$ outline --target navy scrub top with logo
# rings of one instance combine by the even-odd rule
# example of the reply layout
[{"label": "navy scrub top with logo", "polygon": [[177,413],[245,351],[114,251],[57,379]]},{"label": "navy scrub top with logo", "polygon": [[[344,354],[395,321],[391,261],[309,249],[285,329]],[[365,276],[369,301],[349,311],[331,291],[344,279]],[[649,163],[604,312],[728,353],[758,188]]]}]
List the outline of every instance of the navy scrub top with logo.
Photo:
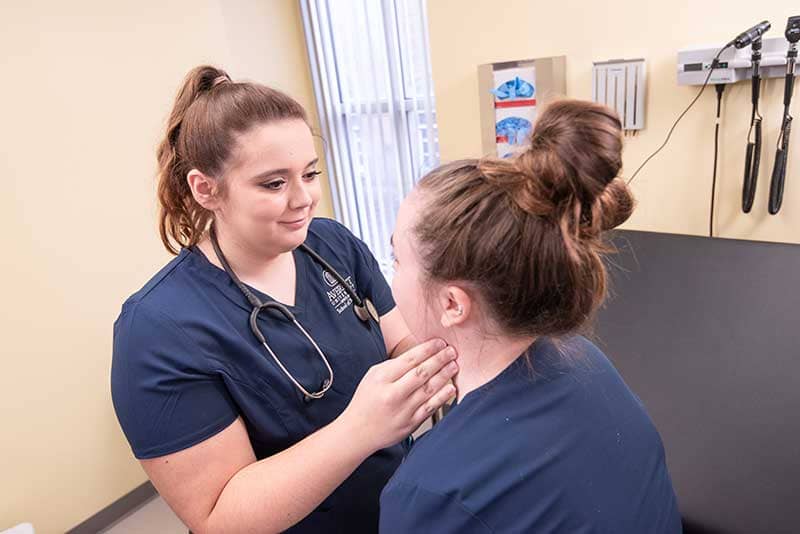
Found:
[{"label": "navy scrub top with logo", "polygon": [[602,352],[582,337],[574,337],[557,347],[549,340],[541,337],[529,350],[531,365],[521,356],[492,381],[466,395],[437,426],[416,441],[405,460],[381,494],[380,534],[530,533],[545,534],[674,534],[681,533],[680,518],[661,439],[639,399],[634,395]]},{"label": "navy scrub top with logo", "polygon": [[[297,276],[295,306],[289,308],[326,355],[334,371],[334,383],[322,399],[309,401],[285,376],[249,328],[250,304],[224,271],[210,263],[198,249],[185,249],[125,303],[114,327],[113,360],[111,376],[112,398],[119,421],[137,459],[154,458],[185,449],[216,435],[241,415],[258,460],[279,453],[335,419],[343,412],[368,368],[386,359],[386,350],[380,328],[371,322],[368,328],[354,313],[351,299],[341,286],[303,251],[293,251]],[[379,492],[399,464],[405,449],[399,444],[373,454],[309,516],[288,531],[295,533],[356,533],[377,531]],[[391,292],[370,250],[343,226],[329,219],[314,219],[310,225],[306,244],[330,263],[362,298],[371,298],[381,316],[395,308]],[[276,355],[307,390],[316,392],[329,375],[322,360],[302,333],[279,314],[273,311],[259,315],[259,326]],[[268,297],[253,289],[262,301]]]}]

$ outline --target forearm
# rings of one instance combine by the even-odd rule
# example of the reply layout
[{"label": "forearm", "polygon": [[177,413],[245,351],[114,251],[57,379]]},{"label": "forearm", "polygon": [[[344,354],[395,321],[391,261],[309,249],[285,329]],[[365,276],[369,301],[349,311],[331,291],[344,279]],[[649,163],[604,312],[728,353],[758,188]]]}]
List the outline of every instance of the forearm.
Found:
[{"label": "forearm", "polygon": [[247,466],[232,477],[221,494],[205,525],[203,532],[214,533],[262,532],[280,532],[295,524],[308,515],[346,479],[373,451],[341,417],[335,421],[282,452]]}]

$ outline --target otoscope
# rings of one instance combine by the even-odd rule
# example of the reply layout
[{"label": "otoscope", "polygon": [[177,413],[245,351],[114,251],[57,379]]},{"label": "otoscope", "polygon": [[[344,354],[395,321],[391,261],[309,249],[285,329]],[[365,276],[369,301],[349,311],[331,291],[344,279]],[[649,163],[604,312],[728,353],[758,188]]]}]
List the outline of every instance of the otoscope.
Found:
[{"label": "otoscope", "polygon": [[[762,42],[761,34],[765,33],[770,27],[769,22],[765,21],[754,28],[765,28],[755,38],[751,38],[752,44],[752,109],[750,126],[746,151],[743,187],[742,194],[742,210],[746,213],[750,212],[754,200],[760,163],[762,140],[762,117],[759,111],[759,103],[761,83],[760,69]],[[735,47],[740,48],[747,45],[740,45],[736,42],[746,42],[746,38],[740,40],[741,36],[735,40]],[[742,35],[748,36],[749,30]]]},{"label": "otoscope", "polygon": [[762,22],[741,33],[723,48],[727,48],[732,45],[739,49],[746,47],[754,41],[758,39],[771,28],[771,24],[767,21],[762,21]]},{"label": "otoscope", "polygon": [[781,129],[779,137],[771,181],[769,203],[769,213],[773,215],[777,214],[781,207],[783,197],[788,155],[789,141],[793,117],[789,113],[793,90],[794,80],[794,73],[797,55],[797,44],[800,39],[800,16],[795,16],[788,19],[785,36],[789,44],[787,55],[787,67],[785,79],[784,104],[784,110]]}]

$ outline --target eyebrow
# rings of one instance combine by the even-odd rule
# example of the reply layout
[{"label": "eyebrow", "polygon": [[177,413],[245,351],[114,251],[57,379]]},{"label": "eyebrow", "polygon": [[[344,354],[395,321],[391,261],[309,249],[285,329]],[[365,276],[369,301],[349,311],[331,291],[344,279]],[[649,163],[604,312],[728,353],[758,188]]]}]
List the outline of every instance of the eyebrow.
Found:
[{"label": "eyebrow", "polygon": [[[252,180],[255,181],[266,178],[273,175],[280,174],[288,174],[291,170],[287,168],[280,168],[278,169],[272,169],[258,174],[253,177]],[[315,158],[306,165],[304,169],[308,169],[310,167],[315,165],[319,162],[319,158]]]}]

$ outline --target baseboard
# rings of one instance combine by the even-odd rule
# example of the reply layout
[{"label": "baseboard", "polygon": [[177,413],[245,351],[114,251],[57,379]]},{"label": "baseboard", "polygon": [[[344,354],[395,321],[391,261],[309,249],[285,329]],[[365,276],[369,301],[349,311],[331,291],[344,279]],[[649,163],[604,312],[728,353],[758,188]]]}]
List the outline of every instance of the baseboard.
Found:
[{"label": "baseboard", "polygon": [[66,534],[96,534],[108,528],[118,521],[150,500],[155,497],[157,493],[151,482],[147,481],[78,525],[66,532]]},{"label": "baseboard", "polygon": [[724,534],[722,531],[712,528],[695,521],[688,519],[684,517],[682,521],[683,530],[683,534]]}]

